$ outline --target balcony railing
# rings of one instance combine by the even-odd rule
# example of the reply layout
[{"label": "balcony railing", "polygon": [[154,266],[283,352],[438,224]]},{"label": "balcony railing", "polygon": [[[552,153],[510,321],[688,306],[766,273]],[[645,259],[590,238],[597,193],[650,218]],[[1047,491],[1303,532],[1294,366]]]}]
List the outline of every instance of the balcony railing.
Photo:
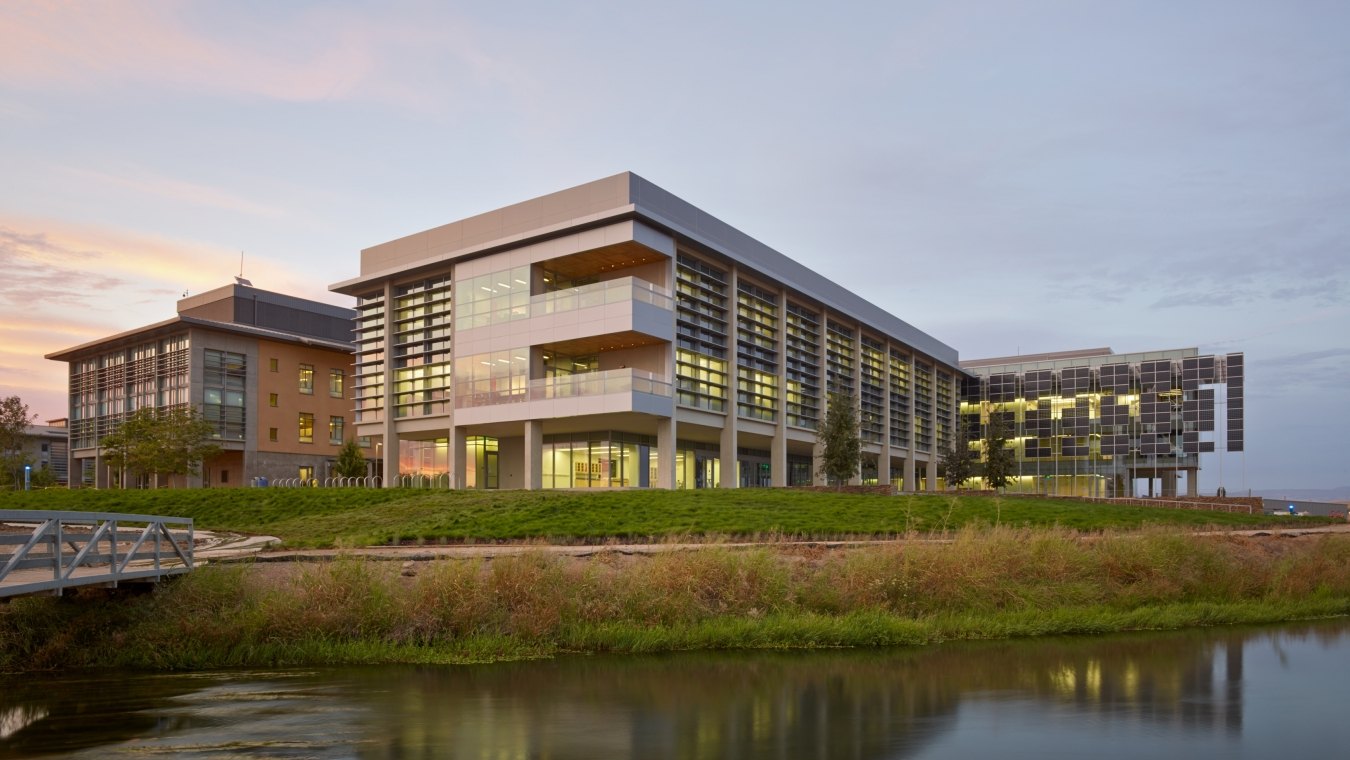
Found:
[{"label": "balcony railing", "polygon": [[530,316],[534,317],[631,300],[650,304],[665,310],[674,310],[674,301],[669,291],[639,278],[630,276],[536,295],[530,298]]},{"label": "balcony railing", "polygon": [[654,373],[636,369],[620,369],[525,381],[519,380],[514,383],[509,379],[488,380],[457,384],[455,403],[456,408],[464,408],[578,397],[608,395],[637,392],[666,397],[672,397],[672,384]]}]

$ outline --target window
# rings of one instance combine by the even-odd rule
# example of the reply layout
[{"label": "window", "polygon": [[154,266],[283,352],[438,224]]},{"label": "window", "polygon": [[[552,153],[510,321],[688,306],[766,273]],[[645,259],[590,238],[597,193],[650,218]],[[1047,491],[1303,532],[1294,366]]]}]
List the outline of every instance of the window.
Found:
[{"label": "window", "polygon": [[299,392],[308,395],[312,395],[314,387],[314,367],[310,364],[301,364],[299,370]]},{"label": "window", "polygon": [[298,430],[299,442],[304,443],[312,443],[314,430],[314,415],[311,413],[303,413],[299,413]]},{"label": "window", "polygon": [[344,397],[345,372],[341,369],[330,369],[330,375],[329,392],[331,397],[338,398]]},{"label": "window", "polygon": [[359,447],[362,448],[370,448],[372,444],[369,436],[361,436],[356,439]]},{"label": "window", "polygon": [[227,484],[229,481],[229,470],[220,470],[220,484]]},{"label": "window", "polygon": [[278,393],[269,393],[269,407],[278,407]]},{"label": "window", "polygon": [[314,479],[314,470],[313,466],[299,466],[298,471],[298,475],[303,484]]},{"label": "window", "polygon": [[269,368],[271,372],[278,372],[279,369],[278,360],[277,358],[269,358]]},{"label": "window", "polygon": [[241,441],[245,439],[245,408],[246,358],[243,354],[207,349],[204,353],[202,412],[204,418],[214,425],[213,437],[217,439]]},{"label": "window", "polygon": [[278,428],[272,426],[269,430],[269,441],[274,442],[279,441]]},{"label": "window", "polygon": [[329,431],[329,441],[333,444],[341,444],[343,440],[345,420],[343,416],[330,416]]}]

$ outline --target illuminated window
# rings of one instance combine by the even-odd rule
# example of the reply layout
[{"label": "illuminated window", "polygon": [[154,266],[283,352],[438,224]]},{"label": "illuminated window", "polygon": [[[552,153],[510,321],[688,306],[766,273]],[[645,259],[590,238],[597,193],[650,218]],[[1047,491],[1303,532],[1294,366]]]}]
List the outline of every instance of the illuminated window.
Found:
[{"label": "illuminated window", "polygon": [[314,387],[314,369],[313,365],[307,364],[301,364],[299,370],[299,392],[303,394],[312,395]]},{"label": "illuminated window", "polygon": [[330,416],[329,431],[329,441],[333,444],[340,444],[343,442],[345,419],[341,416]]},{"label": "illuminated window", "polygon": [[312,413],[299,413],[298,426],[299,443],[313,443],[314,422],[315,420]]},{"label": "illuminated window", "polygon": [[269,393],[269,407],[278,407],[278,393]]},{"label": "illuminated window", "polygon": [[279,369],[278,360],[277,358],[269,358],[269,370],[272,372],[278,372]]},{"label": "illuminated window", "polygon": [[279,441],[278,428],[272,426],[269,430],[269,441],[274,442]]},{"label": "illuminated window", "polygon": [[313,466],[299,466],[298,471],[298,476],[303,483],[314,479],[314,470]]}]

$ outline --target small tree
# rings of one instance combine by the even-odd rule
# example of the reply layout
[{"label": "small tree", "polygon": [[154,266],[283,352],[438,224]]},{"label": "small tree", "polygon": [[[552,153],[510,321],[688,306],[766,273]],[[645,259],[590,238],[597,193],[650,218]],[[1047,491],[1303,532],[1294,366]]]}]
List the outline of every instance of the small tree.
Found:
[{"label": "small tree", "polygon": [[817,435],[823,447],[820,474],[835,482],[836,486],[841,486],[857,473],[861,459],[861,442],[859,436],[859,423],[855,400],[851,394],[830,393],[824,423]]},{"label": "small tree", "polygon": [[349,439],[340,450],[333,469],[340,477],[361,477],[366,475],[367,469],[366,459],[360,447],[354,439]]},{"label": "small tree", "polygon": [[1007,446],[1008,438],[1007,424],[1001,412],[991,412],[985,440],[984,478],[991,489],[1000,490],[1006,487],[1014,473],[1015,463],[1014,451]]},{"label": "small tree", "polygon": [[198,472],[201,462],[220,453],[220,448],[212,439],[216,431],[215,425],[201,417],[193,408],[179,408],[159,411],[144,406],[132,414],[112,433],[102,439],[99,444],[106,450],[106,459],[111,467],[141,476],[154,475],[157,486],[159,476],[190,475]]},{"label": "small tree", "polygon": [[939,467],[948,487],[957,489],[976,474],[977,454],[970,447],[970,442],[964,419],[958,419],[951,447],[941,453]]},{"label": "small tree", "polygon": [[27,462],[24,445],[28,427],[36,420],[36,415],[30,414],[28,405],[24,404],[19,396],[15,395],[0,399],[0,469],[0,481],[22,482],[22,466]]}]

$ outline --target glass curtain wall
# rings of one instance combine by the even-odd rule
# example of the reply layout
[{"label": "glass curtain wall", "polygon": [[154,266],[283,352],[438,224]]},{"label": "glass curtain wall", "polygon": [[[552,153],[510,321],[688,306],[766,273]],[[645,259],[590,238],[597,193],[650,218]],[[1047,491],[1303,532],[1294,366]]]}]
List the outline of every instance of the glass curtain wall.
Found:
[{"label": "glass curtain wall", "polygon": [[451,282],[449,274],[397,287],[395,294],[392,349],[394,368],[394,413],[397,418],[442,415],[448,413],[447,402],[451,378]]},{"label": "glass curtain wall", "polygon": [[689,255],[681,253],[677,258],[676,273],[677,277],[676,316],[677,323],[676,370],[677,400],[679,404],[716,411],[725,411],[727,395],[727,289],[725,272]]}]

